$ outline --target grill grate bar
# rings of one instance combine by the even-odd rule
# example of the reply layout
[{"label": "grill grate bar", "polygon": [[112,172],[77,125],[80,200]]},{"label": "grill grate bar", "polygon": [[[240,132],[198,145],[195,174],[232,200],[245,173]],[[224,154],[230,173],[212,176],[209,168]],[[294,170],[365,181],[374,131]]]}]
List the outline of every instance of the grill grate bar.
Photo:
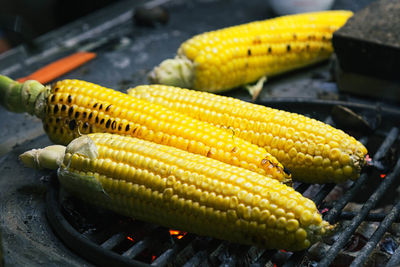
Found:
[{"label": "grill grate bar", "polygon": [[336,185],[337,184],[324,184],[315,196],[312,197],[312,199],[316,205],[317,206],[321,203],[323,199],[327,196]]},{"label": "grill grate bar", "polygon": [[183,265],[183,267],[188,267],[199,266],[202,261],[208,256],[208,252],[206,250],[202,250],[202,251],[197,252],[192,258]]},{"label": "grill grate bar", "polygon": [[[388,214],[382,213],[370,213],[366,216],[365,220],[367,221],[376,222],[382,222],[387,215],[388,217]],[[359,213],[355,212],[342,211],[340,215],[340,220],[351,220]],[[396,217],[398,218],[395,218],[395,222],[400,222],[400,217]]]},{"label": "grill grate bar", "polygon": [[140,228],[144,231],[144,234],[145,237],[134,244],[131,247],[121,254],[123,256],[131,259],[135,257],[145,250],[147,248],[154,242],[154,243],[158,242],[160,236],[162,236],[165,231],[165,229],[161,227],[155,227],[152,225],[148,225],[150,226]]},{"label": "grill grate bar", "polygon": [[301,183],[297,184],[299,185],[294,186],[294,189],[298,192],[302,194],[311,186],[311,184]]},{"label": "grill grate bar", "polygon": [[259,248],[255,246],[252,246],[247,252],[247,256],[249,259],[249,265],[250,263],[252,264],[259,261],[262,256],[265,252],[265,249]]},{"label": "grill grate bar", "polygon": [[139,241],[121,255],[128,258],[133,258],[137,256],[139,254],[146,248],[151,244],[151,239],[152,238],[148,237],[144,239]]},{"label": "grill grate bar", "polygon": [[340,250],[346,243],[350,237],[370,211],[376,204],[378,201],[384,194],[394,180],[396,179],[400,172],[400,158],[397,162],[393,172],[388,175],[382,182],[378,188],[367,201],[366,201],[361,210],[346,229],[341,233],[338,239],[331,247],[328,251],[326,257],[322,259],[318,266],[327,266],[333,261]]},{"label": "grill grate bar", "polygon": [[266,266],[266,265],[270,260],[275,252],[276,251],[270,250],[265,250],[263,254],[260,257],[255,263],[251,264],[251,267],[261,267]]},{"label": "grill grate bar", "polygon": [[100,245],[101,247],[105,249],[110,250],[116,246],[118,244],[125,239],[125,234],[120,232],[112,236],[107,240]]},{"label": "grill grate bar", "polygon": [[213,266],[219,265],[220,266],[231,266],[240,265],[238,262],[239,259],[238,256],[244,256],[243,251],[244,247],[245,246],[234,243],[230,243],[227,241],[222,241],[222,243],[212,252],[209,255],[210,264]]},{"label": "grill grate bar", "polygon": [[218,256],[226,249],[226,245],[224,241],[220,241],[222,242],[209,254],[209,258],[211,265],[218,265]]},{"label": "grill grate bar", "polygon": [[171,247],[166,250],[154,260],[151,264],[151,266],[163,266],[167,265],[167,264],[178,251],[190,243],[194,238],[194,236],[188,233],[185,237],[180,240],[175,242]]},{"label": "grill grate bar", "polygon": [[360,190],[362,185],[365,184],[366,181],[368,177],[369,176],[365,173],[364,173],[360,175],[360,177],[353,184],[351,188],[335,203],[334,207],[333,207],[328,211],[324,217],[324,219],[331,223],[334,223],[337,218],[341,213],[342,210],[346,204],[350,201],[352,197],[354,197],[356,193]]},{"label": "grill grate bar", "polygon": [[[192,258],[197,257],[196,254],[197,254],[202,251],[207,253],[207,256],[202,258],[200,262],[197,264],[202,265],[207,265],[206,263],[202,263],[203,261],[207,262],[208,258],[208,255],[217,248],[217,246],[222,242],[218,240],[210,237],[198,236],[194,239],[194,240],[179,252],[175,257],[174,266],[181,266],[185,265],[189,260],[190,262]],[[197,262],[197,260],[193,259],[193,262]]]},{"label": "grill grate bar", "polygon": [[306,253],[306,251],[303,251],[294,253],[293,254],[288,260],[282,267],[288,267],[297,266],[297,265],[305,255]]},{"label": "grill grate bar", "polygon": [[237,264],[237,256],[236,254],[232,254],[228,259],[228,257],[224,259],[224,261],[218,266],[223,267],[235,267]]},{"label": "grill grate bar", "polygon": [[392,209],[379,226],[378,228],[371,237],[360,252],[360,253],[352,263],[351,267],[352,266],[357,267],[355,266],[360,266],[364,263],[368,256],[376,246],[376,244],[380,241],[382,237],[395,220],[397,219],[400,212],[400,202],[398,202]]},{"label": "grill grate bar", "polygon": [[176,247],[174,247],[169,249],[168,249],[162,254],[154,260],[151,264],[151,266],[162,266],[166,265],[167,261],[171,258],[176,251],[177,250]]},{"label": "grill grate bar", "polygon": [[[332,223],[335,221],[344,207],[350,200],[361,188],[361,187],[366,181],[368,177],[366,173],[362,173],[360,177],[354,182],[352,187],[343,195],[341,199],[338,200],[333,208],[328,211],[324,219]],[[379,149],[375,154],[373,158],[374,162],[380,160],[387,152],[396,140],[399,134],[399,129],[395,127],[390,131],[382,144]]]},{"label": "grill grate bar", "polygon": [[391,147],[396,140],[399,134],[399,130],[397,127],[393,127],[388,134],[385,140],[382,144],[379,150],[378,150],[373,158],[374,162],[375,161],[381,160]]},{"label": "grill grate bar", "polygon": [[229,266],[234,267],[238,265],[242,265],[243,263],[242,259],[244,259],[248,249],[245,246],[234,243],[230,243],[228,242],[226,247],[225,248],[219,255],[219,260],[221,260],[222,261],[220,265],[218,266],[231,267]]}]

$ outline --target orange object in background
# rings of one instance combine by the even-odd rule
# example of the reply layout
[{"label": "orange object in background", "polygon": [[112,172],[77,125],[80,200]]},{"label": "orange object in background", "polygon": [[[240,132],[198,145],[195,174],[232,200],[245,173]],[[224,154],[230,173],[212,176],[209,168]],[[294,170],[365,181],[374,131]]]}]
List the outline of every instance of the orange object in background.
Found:
[{"label": "orange object in background", "polygon": [[89,61],[96,57],[96,53],[90,52],[85,52],[77,52],[73,54],[53,62],[25,77],[17,79],[18,82],[23,82],[27,80],[35,80],[43,84],[47,83],[68,72]]},{"label": "orange object in background", "polygon": [[1,38],[0,36],[0,55],[3,51],[4,52],[10,49],[11,47],[7,40],[5,38]]}]

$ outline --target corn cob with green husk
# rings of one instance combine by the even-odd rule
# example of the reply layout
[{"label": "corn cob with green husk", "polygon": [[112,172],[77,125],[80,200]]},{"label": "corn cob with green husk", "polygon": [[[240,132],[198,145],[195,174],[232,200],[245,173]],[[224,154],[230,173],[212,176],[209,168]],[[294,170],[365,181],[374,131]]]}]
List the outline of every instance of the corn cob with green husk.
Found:
[{"label": "corn cob with green husk", "polygon": [[170,108],[193,117],[230,130],[237,136],[264,148],[275,157],[292,172],[293,179],[305,182],[322,183],[333,182],[338,183],[350,179],[357,179],[364,164],[367,150],[362,144],[347,134],[324,123],[301,115],[278,110],[228,97],[215,95],[210,93],[196,91],[161,85],[144,85],[128,90],[128,94],[138,98]]},{"label": "corn cob with green husk", "polygon": [[[219,92],[243,85],[255,82],[261,78],[269,77],[312,64],[327,59],[334,51],[331,43],[332,33],[343,25],[353,13],[349,11],[324,11],[284,16],[226,28],[197,35],[181,44],[175,59],[166,59],[149,74],[150,82],[212,92]],[[262,82],[261,86],[249,87],[254,99],[262,88]]]},{"label": "corn cob with green husk", "polygon": [[63,187],[85,200],[125,215],[171,228],[239,243],[277,249],[300,250],[307,248],[332,229],[328,222],[323,221],[314,203],[297,192],[292,188],[257,173],[185,151],[131,137],[104,133],[97,133],[80,137],[72,141],[67,147],[59,146],[25,152],[19,157],[28,167],[58,169],[58,178]]},{"label": "corn cob with green husk", "polygon": [[22,84],[0,75],[0,103],[11,111],[22,112],[28,112],[42,119],[45,130],[52,141],[59,144],[67,144],[72,140],[82,134],[97,132],[108,132],[132,136],[175,147],[258,172],[283,182],[290,182],[290,174],[276,159],[263,149],[240,138],[227,131],[156,104],[131,97],[126,94],[83,81],[75,80],[65,80],[57,82],[51,86],[44,86],[34,81],[28,81]]}]

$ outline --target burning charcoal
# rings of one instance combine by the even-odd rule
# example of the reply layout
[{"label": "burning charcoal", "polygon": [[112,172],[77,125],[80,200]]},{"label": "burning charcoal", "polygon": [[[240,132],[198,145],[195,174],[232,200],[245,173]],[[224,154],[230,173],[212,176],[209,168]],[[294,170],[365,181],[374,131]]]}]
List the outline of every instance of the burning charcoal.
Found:
[{"label": "burning charcoal", "polygon": [[379,251],[377,252],[372,254],[371,259],[371,263],[367,262],[366,265],[367,266],[386,266],[387,262],[389,261],[390,255],[389,255],[386,253],[384,253]]},{"label": "burning charcoal", "polygon": [[345,248],[345,251],[350,252],[358,251],[362,249],[365,245],[367,243],[368,239],[362,235],[355,233],[348,242]]},{"label": "burning charcoal", "polygon": [[351,202],[347,203],[345,207],[344,206],[343,211],[346,211],[357,212],[361,209],[362,205],[363,204],[353,203],[355,202]]},{"label": "burning charcoal", "polygon": [[350,266],[350,265],[356,257],[354,253],[346,253],[340,252],[342,253],[339,253],[333,262],[330,266],[335,267]]},{"label": "burning charcoal", "polygon": [[[330,248],[330,246],[324,243],[318,243],[313,246],[309,249],[308,257],[304,257],[301,266],[317,266],[316,262],[314,261],[318,262],[322,260],[327,254],[326,254]],[[334,261],[330,266],[350,266],[351,263],[355,258],[358,252],[352,252],[345,250],[347,251],[344,251],[340,252]]]},{"label": "burning charcoal", "polygon": [[[380,159],[378,163],[376,162],[374,162],[374,167],[375,167],[383,173],[380,174],[385,175],[390,171],[387,171],[393,169],[393,168],[397,161],[398,157],[398,146],[392,146],[384,156],[382,159]],[[377,164],[379,163],[380,165]]]},{"label": "burning charcoal", "polygon": [[386,237],[381,241],[380,246],[381,251],[385,252],[391,255],[393,255],[394,252],[398,246],[398,244],[394,241],[392,237]]},{"label": "burning charcoal", "polygon": [[291,254],[286,252],[282,250],[281,250],[276,253],[274,253],[272,259],[271,259],[276,265],[280,266],[284,264],[290,256]]},{"label": "burning charcoal", "polygon": [[334,121],[338,127],[344,130],[356,130],[362,133],[369,133],[373,131],[376,127],[375,123],[371,121],[377,120],[372,118],[369,120],[365,119],[350,109],[341,105],[337,105],[333,107],[331,113]]},{"label": "burning charcoal", "polygon": [[389,230],[391,234],[392,234],[397,237],[400,237],[400,223],[393,223],[391,226],[390,230]]},{"label": "burning charcoal", "polygon": [[360,236],[361,235],[367,239],[371,238],[371,237],[376,230],[379,226],[379,222],[369,222],[365,221],[367,222],[362,222],[358,228],[357,227],[356,234],[357,232]]},{"label": "burning charcoal", "polygon": [[352,186],[353,182],[351,181],[347,181],[347,182],[336,185],[329,193],[325,198],[325,201],[328,203],[335,201],[339,199],[343,196],[344,192]]}]

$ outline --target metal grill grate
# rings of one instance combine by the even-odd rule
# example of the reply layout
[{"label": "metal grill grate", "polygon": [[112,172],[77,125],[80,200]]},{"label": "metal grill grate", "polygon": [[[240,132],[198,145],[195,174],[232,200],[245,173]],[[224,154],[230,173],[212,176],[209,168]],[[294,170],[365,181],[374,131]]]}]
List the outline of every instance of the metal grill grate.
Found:
[{"label": "metal grill grate", "polygon": [[[217,265],[232,266],[263,266],[270,261],[278,265],[289,266],[298,266],[306,257],[310,251],[305,251],[294,253],[283,251],[264,250],[259,248],[240,245],[205,237],[201,237],[188,233],[179,239],[175,236],[171,235],[168,229],[123,217],[103,211],[95,212],[92,207],[81,210],[85,205],[79,202],[72,206],[72,211],[66,212],[65,207],[60,201],[58,189],[58,184],[53,184],[47,198],[47,216],[54,230],[68,246],[87,259],[99,265],[106,266],[114,265],[125,266],[213,266]],[[359,252],[353,261],[351,266],[362,266],[392,224],[399,219],[400,203],[390,203],[394,206],[388,214],[380,213],[371,213],[371,211],[393,185],[400,172],[400,159],[397,154],[394,165],[385,169],[386,179],[381,179],[370,197],[363,202],[360,212],[344,212],[343,209],[364,187],[377,174],[376,168],[372,167],[365,169],[358,180],[354,182],[340,198],[332,203],[327,212],[324,213],[324,219],[334,223],[345,220],[350,222],[337,236],[320,262],[312,262],[318,266],[327,266],[332,263],[362,222],[367,221],[377,221],[381,222],[378,228]],[[382,120],[380,126],[371,134],[360,136],[359,139],[371,150],[368,146],[371,139],[377,140],[376,148],[372,159],[376,166],[384,166],[383,161],[390,151],[397,143],[399,131],[395,123],[400,117],[400,110],[357,103],[351,103],[336,101],[323,101],[311,100],[306,102],[301,99],[275,99],[268,102],[259,103],[265,105],[305,114],[333,124],[330,112],[333,107],[339,105],[348,107],[359,113],[368,112],[379,115]],[[295,189],[301,193],[307,193],[311,187],[317,188],[310,197],[318,207],[323,207],[325,198],[333,191],[336,185],[332,184],[327,184],[319,186],[299,183],[295,183]],[[389,260],[388,266],[394,266],[400,263],[400,246]],[[82,216],[81,222],[76,223],[75,215]]]}]

